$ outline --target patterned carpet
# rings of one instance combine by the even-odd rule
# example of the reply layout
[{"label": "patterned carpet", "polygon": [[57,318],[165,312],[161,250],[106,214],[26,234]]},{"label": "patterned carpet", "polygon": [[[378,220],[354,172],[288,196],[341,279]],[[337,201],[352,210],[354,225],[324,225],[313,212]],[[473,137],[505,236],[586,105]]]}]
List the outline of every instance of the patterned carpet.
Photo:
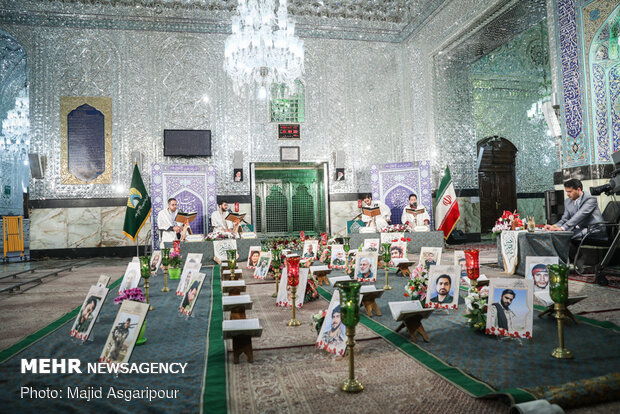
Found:
[{"label": "patterned carpet", "polygon": [[[580,275],[574,274],[568,277],[571,280],[579,281],[584,283],[595,284],[595,274],[588,274]],[[606,278],[610,284],[605,287],[620,289],[620,277],[606,275]]]},{"label": "patterned carpet", "polygon": [[446,412],[449,406],[449,413],[491,413],[506,412],[506,406],[498,401],[473,399],[398,350],[382,339],[358,342],[355,351],[355,375],[366,388],[361,394],[347,394],[340,391],[338,387],[348,374],[348,359],[336,357],[313,348],[299,348],[261,351],[255,355],[255,362],[251,364],[243,363],[238,365],[228,364],[229,400],[229,412],[234,413],[379,413]]},{"label": "patterned carpet", "polygon": [[[300,346],[314,346],[317,336],[315,329],[311,325],[311,315],[328,308],[328,302],[321,299],[304,304],[303,308],[296,310],[296,318],[303,323],[298,327],[289,327],[285,325],[291,318],[291,308],[284,308],[275,306],[275,299],[271,295],[274,291],[274,284],[253,284],[248,286],[246,293],[250,295],[253,302],[253,309],[245,312],[247,318],[259,318],[263,329],[262,337],[253,339],[253,349],[286,348]],[[357,332],[356,339],[362,339],[376,338],[379,336],[361,325]],[[230,347],[231,341],[226,341]],[[228,312],[224,318],[228,319]]]}]

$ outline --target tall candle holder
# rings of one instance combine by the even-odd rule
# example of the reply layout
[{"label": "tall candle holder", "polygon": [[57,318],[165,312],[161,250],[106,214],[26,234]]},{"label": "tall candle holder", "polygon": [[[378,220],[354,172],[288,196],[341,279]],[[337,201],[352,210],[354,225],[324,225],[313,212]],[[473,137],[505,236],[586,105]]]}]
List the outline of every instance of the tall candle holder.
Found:
[{"label": "tall candle holder", "polygon": [[569,359],[573,358],[573,352],[564,347],[564,333],[563,329],[564,319],[567,319],[566,310],[566,303],[568,299],[568,267],[563,264],[558,264],[554,265],[547,265],[549,273],[549,290],[551,298],[555,302],[554,307],[555,312],[554,317],[557,319],[559,346],[553,350],[551,355],[555,358],[560,359]]},{"label": "tall candle holder", "polygon": [[349,377],[341,386],[341,391],[352,393],[357,393],[364,390],[364,386],[355,378],[354,363],[355,330],[360,318],[360,303],[359,299],[361,283],[357,281],[352,280],[350,281],[340,281],[335,284],[335,288],[339,289],[340,299],[340,310],[342,323],[346,326],[347,344],[347,349],[349,360]]},{"label": "tall candle holder", "polygon": [[236,249],[230,249],[226,251],[227,255],[228,266],[230,270],[231,274],[231,280],[235,280],[236,276],[235,270],[237,266],[237,253]]},{"label": "tall candle holder", "polygon": [[469,249],[464,251],[465,256],[467,271],[467,276],[471,281],[471,286],[475,289],[477,286],[477,280],[480,276],[479,255],[479,249]]},{"label": "tall candle holder", "polygon": [[281,274],[282,254],[282,248],[277,248],[272,251],[272,267],[274,272],[275,288],[275,293],[272,294],[272,297],[277,298],[279,287],[279,283]]},{"label": "tall candle holder", "polygon": [[292,319],[286,325],[296,327],[301,325],[301,322],[296,319],[296,292],[299,281],[300,256],[291,256],[286,258],[287,266],[287,272],[288,284],[291,288],[292,298]]},{"label": "tall candle holder", "polygon": [[151,275],[150,262],[150,256],[140,256],[141,270],[141,275],[144,280],[145,293],[146,301],[149,305],[149,309],[150,311],[154,310],[154,306],[150,305],[149,296],[149,279]]},{"label": "tall candle holder", "polygon": [[348,254],[350,250],[350,237],[343,237],[343,249],[345,253],[345,267],[348,262],[349,258],[348,259]]},{"label": "tall candle holder", "polygon": [[168,274],[169,258],[170,250],[169,248],[165,248],[161,250],[162,254],[162,264],[164,268],[164,286],[161,290],[161,292],[169,292],[170,290],[167,286]]},{"label": "tall candle holder", "polygon": [[389,263],[391,259],[391,254],[390,250],[391,246],[391,243],[382,243],[381,246],[384,264],[385,272],[385,284],[383,288],[383,290],[391,290],[392,288],[389,284],[388,279],[389,267]]}]

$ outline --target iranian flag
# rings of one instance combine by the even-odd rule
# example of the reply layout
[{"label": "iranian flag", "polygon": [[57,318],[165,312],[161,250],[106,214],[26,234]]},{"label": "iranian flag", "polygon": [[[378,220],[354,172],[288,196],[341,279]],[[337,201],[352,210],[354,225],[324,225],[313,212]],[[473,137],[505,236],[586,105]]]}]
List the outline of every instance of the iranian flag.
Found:
[{"label": "iranian flag", "polygon": [[444,238],[447,239],[454,228],[460,217],[459,209],[453,183],[451,177],[449,167],[446,167],[444,176],[441,181],[436,200],[437,200],[435,211],[436,221],[435,219],[436,230],[444,232]]}]

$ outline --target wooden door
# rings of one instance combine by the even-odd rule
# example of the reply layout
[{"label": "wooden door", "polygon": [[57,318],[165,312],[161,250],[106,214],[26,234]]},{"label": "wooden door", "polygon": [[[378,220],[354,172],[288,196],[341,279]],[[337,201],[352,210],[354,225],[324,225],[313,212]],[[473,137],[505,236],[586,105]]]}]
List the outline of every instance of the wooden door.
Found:
[{"label": "wooden door", "polygon": [[478,143],[478,156],[479,164],[478,173],[481,219],[481,232],[489,232],[494,225],[496,220],[504,210],[515,211],[517,206],[515,161],[517,149],[514,145],[504,138],[495,136],[487,138]]}]

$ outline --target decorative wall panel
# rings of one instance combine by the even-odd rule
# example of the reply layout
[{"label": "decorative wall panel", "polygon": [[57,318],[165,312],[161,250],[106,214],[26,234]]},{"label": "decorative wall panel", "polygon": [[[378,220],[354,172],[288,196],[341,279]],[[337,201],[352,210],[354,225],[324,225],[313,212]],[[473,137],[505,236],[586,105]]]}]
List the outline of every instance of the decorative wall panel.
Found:
[{"label": "decorative wall panel", "polygon": [[433,214],[431,188],[430,164],[427,160],[420,162],[408,162],[379,165],[372,165],[370,169],[370,178],[372,185],[372,191],[373,199],[382,200],[392,211],[391,224],[399,224],[403,210],[408,204],[408,198],[411,193],[416,194],[420,203],[427,209],[431,219],[431,228],[433,228]]},{"label": "decorative wall panel", "polygon": [[72,97],[62,96],[60,100],[61,167],[60,172],[62,184],[110,184],[112,180],[112,100],[108,97]]},{"label": "decorative wall panel", "polygon": [[564,139],[564,148],[566,167],[570,167],[590,164],[591,160],[590,156],[589,143],[584,135],[583,114],[583,94],[578,35],[577,30],[577,5],[580,0],[557,0],[559,36],[561,52],[562,72],[563,120],[562,125],[566,135]]},{"label": "decorative wall panel", "polygon": [[167,208],[167,199],[176,198],[178,205],[178,211],[187,212],[196,212],[198,217],[190,224],[193,234],[207,234],[210,214],[217,209],[217,202],[215,186],[216,182],[215,168],[211,166],[189,165],[173,165],[153,164],[152,169],[151,198],[152,202],[152,221],[153,247],[159,246],[159,234],[157,224],[157,217],[159,212]]}]

